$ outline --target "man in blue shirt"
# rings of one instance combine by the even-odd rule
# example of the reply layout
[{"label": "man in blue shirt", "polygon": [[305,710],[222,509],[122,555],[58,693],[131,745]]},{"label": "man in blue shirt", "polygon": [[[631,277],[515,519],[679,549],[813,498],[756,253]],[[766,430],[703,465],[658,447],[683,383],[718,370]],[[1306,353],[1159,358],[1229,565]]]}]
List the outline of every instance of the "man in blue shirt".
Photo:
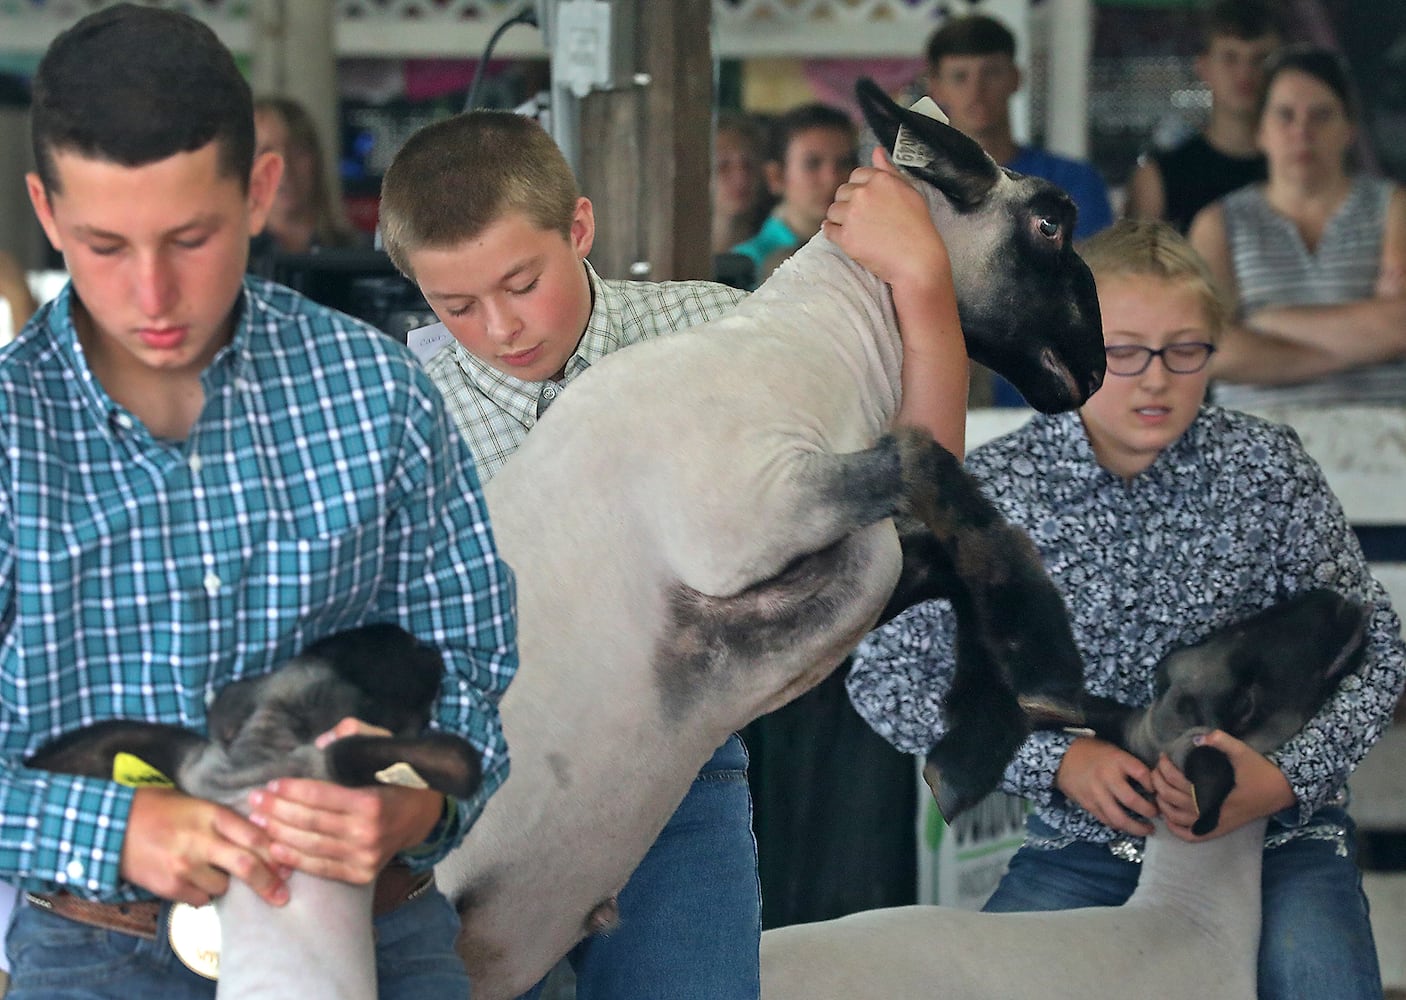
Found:
[{"label": "man in blue shirt", "polygon": [[1080,240],[1111,224],[1113,217],[1107,186],[1095,168],[1085,162],[1016,143],[1011,130],[1009,102],[1021,85],[1021,73],[1015,62],[1015,38],[1003,24],[982,14],[948,19],[930,36],[927,46],[927,92],[948,116],[951,124],[979,142],[996,162],[1016,172],[1047,179],[1067,192],[1079,207],[1075,238]]},{"label": "man in blue shirt", "polygon": [[[377,929],[381,997],[466,997],[469,982],[452,948],[458,922],[448,902],[419,875],[458,842],[508,770],[496,704],[516,668],[513,578],[496,553],[472,460],[448,419],[441,398],[407,350],[365,325],[244,274],[250,236],[262,228],[283,167],[276,152],[255,156],[251,94],[228,51],[196,20],[167,11],[124,4],[89,15],[54,41],[34,77],[33,130],[37,169],[26,181],[37,216],[72,279],[0,356],[0,681],[0,877],[30,891],[10,930],[11,996],[213,997],[214,985],[175,962],[164,929],[171,900],[200,906],[240,878],[273,906],[285,902],[292,870],[384,889]],[[204,730],[209,698],[231,680],[269,671],[315,638],[375,620],[396,622],[443,653],[447,670],[433,725],[467,737],[483,755],[483,788],[468,801],[410,788],[349,789],[311,780],[282,779],[250,795],[248,815],[168,789],[49,774],[22,766],[25,757],[53,737],[106,718],[136,718]],[[345,719],[335,736],[363,729]]]},{"label": "man in blue shirt", "polygon": [[[1014,142],[1008,104],[1021,85],[1021,73],[1015,62],[1015,37],[1001,22],[981,14],[948,19],[929,38],[927,46],[927,93],[947,115],[951,124],[977,141],[996,162],[1016,172],[1046,179],[1067,192],[1078,207],[1075,238],[1081,240],[1110,225],[1114,218],[1107,186],[1095,167],[1085,162]],[[1016,389],[1000,376],[991,375],[992,402],[1000,406],[1021,406],[1026,404]]]}]

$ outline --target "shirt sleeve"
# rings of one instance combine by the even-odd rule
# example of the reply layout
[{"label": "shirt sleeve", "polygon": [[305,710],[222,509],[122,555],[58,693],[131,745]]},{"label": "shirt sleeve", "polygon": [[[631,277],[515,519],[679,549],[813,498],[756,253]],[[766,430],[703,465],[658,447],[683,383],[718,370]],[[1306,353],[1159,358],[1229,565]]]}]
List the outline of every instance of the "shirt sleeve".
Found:
[{"label": "shirt sleeve", "polygon": [[1076,224],[1076,239],[1084,239],[1110,226],[1114,220],[1110,196],[1106,183],[1096,169],[1090,165],[1080,164],[1083,169],[1078,172],[1075,189],[1070,192],[1078,207],[1078,216]]},{"label": "shirt sleeve", "polygon": [[1371,608],[1364,658],[1357,670],[1345,677],[1324,707],[1296,736],[1268,756],[1287,777],[1298,801],[1297,816],[1285,815],[1294,825],[1302,823],[1337,794],[1361,760],[1389,726],[1406,679],[1406,647],[1401,638],[1401,623],[1383,587],[1371,574],[1357,538],[1316,463],[1303,450],[1294,437],[1285,451],[1287,477],[1282,487],[1289,501],[1288,521],[1278,539],[1279,589],[1287,595],[1326,586]]},{"label": "shirt sleeve", "polygon": [[[0,875],[28,890],[49,891],[64,887],[84,896],[110,896],[119,888],[121,851],[134,790],[105,780],[56,774],[23,767],[23,726],[9,725],[4,707],[0,707],[0,730],[6,734],[4,755],[0,755]],[[8,481],[0,486],[0,642],[9,641],[15,610],[15,567],[10,487]]]},{"label": "shirt sleeve", "polygon": [[846,683],[851,702],[872,729],[901,752],[925,755],[947,730],[942,704],[951,685],[955,662],[955,617],[948,601],[934,600],[915,605],[867,635],[856,649]]},{"label": "shirt sleeve", "polygon": [[444,828],[435,830],[434,851],[414,853],[416,865],[430,866],[457,845],[509,772],[509,757],[497,705],[517,667],[515,584],[511,570],[498,555],[473,457],[452,425],[442,400],[425,375],[416,368],[398,474],[399,498],[389,516],[383,603],[391,618],[442,652],[447,667],[433,725],[467,738],[482,755],[483,777],[479,792],[446,812]]}]

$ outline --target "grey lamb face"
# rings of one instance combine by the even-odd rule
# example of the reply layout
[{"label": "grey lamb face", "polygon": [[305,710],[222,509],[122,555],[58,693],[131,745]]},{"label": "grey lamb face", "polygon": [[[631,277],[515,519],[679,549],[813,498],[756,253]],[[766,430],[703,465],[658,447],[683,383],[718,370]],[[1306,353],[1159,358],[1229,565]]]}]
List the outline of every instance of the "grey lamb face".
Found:
[{"label": "grey lamb face", "polygon": [[935,221],[949,249],[961,320],[970,356],[1008,378],[1035,408],[1045,413],[1077,408],[1101,385],[1105,370],[1101,320],[1094,278],[1072,247],[1076,209],[1068,195],[1049,182],[1003,170],[972,139],[941,121],[897,106],[871,81],[861,81],[857,90],[865,118],[881,144],[891,151],[903,130],[902,168],[929,185],[937,197],[931,199]]},{"label": "grey lamb face", "polygon": [[1301,729],[1317,712],[1341,679],[1360,659],[1369,610],[1331,591],[1319,588],[1291,598],[1218,633],[1202,643],[1173,652],[1159,664],[1156,681],[1157,696],[1149,711],[1152,733],[1165,746],[1186,730],[1204,727],[1222,729],[1262,752],[1272,750]]}]

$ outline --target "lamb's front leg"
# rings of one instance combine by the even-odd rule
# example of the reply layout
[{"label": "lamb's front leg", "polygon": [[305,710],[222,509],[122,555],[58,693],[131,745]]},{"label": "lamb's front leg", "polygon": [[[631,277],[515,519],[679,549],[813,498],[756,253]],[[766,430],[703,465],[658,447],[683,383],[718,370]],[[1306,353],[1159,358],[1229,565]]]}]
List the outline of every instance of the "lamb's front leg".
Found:
[{"label": "lamb's front leg", "polygon": [[[988,662],[1002,682],[1016,693],[1036,728],[1080,724],[1083,691],[1083,661],[1075,645],[1062,596],[1047,575],[1037,550],[1022,530],[1010,524],[983,495],[978,484],[950,452],[922,433],[903,431],[898,436],[903,463],[905,509],[928,529],[937,545],[905,539],[904,574],[912,595],[927,587],[934,596],[947,596],[958,586],[968,599],[965,608],[958,608],[958,628],[983,645]],[[925,557],[933,561],[924,580],[915,561]]]},{"label": "lamb's front leg", "polygon": [[[956,664],[952,684],[942,706],[947,729],[926,756],[923,774],[941,814],[949,822],[966,809],[974,805],[997,787],[1003,772],[1030,730],[1014,693],[999,678],[979,640],[962,627],[962,613],[958,613]],[[964,602],[960,595],[954,597],[954,607]]]}]

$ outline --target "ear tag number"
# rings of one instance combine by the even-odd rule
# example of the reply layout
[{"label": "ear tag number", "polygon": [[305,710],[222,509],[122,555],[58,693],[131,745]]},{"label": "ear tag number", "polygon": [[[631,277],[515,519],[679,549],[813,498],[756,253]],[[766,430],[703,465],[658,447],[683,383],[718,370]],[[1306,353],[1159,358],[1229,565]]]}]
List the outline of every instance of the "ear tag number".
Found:
[{"label": "ear tag number", "polygon": [[[895,165],[919,168],[925,168],[931,164],[934,158],[927,144],[916,136],[905,126],[899,127],[890,159]],[[948,118],[929,96],[924,96],[909,107],[910,111],[947,124]]]},{"label": "ear tag number", "polygon": [[112,780],[119,784],[130,787],[174,787],[174,782],[158,769],[133,754],[118,751],[113,758]]}]

